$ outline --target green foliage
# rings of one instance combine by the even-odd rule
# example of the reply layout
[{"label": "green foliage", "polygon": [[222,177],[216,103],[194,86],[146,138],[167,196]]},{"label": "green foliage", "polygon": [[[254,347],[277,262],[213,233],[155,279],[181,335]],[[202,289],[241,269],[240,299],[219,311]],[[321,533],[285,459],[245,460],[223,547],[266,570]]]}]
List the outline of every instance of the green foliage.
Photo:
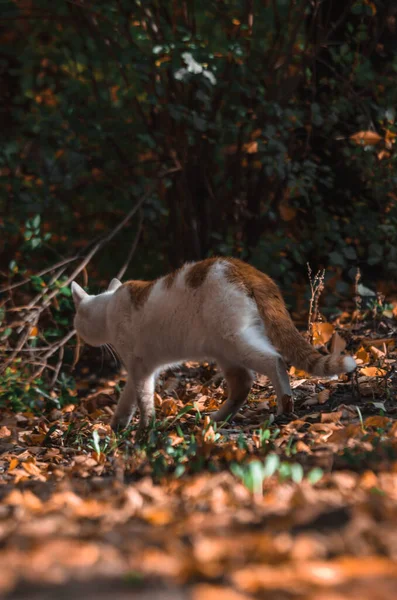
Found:
[{"label": "green foliage", "polygon": [[[301,464],[281,461],[277,454],[269,453],[264,462],[255,460],[242,464],[233,463],[231,466],[232,473],[237,476],[250,491],[256,495],[263,495],[263,482],[277,473],[281,480],[291,480],[296,483],[300,483],[304,477],[304,471]],[[317,483],[322,477],[324,472],[319,468],[313,468],[307,475],[308,481],[313,484]]]},{"label": "green foliage", "polygon": [[10,408],[15,412],[23,412],[30,410],[36,414],[40,414],[45,410],[50,410],[54,408],[61,408],[76,401],[74,388],[75,384],[74,379],[62,372],[55,387],[49,385],[48,381],[40,377],[36,377],[32,379],[28,379],[29,374],[26,370],[21,360],[17,359],[12,367],[8,367],[0,376],[0,408]]},{"label": "green foliage", "polygon": [[[309,260],[313,267],[329,266],[347,271],[353,266],[366,265],[397,276],[396,156],[394,152],[397,56],[390,29],[390,2],[356,0],[341,8],[330,1],[309,3],[282,1],[248,4],[239,0],[226,3],[210,0],[178,6],[173,2],[112,1],[95,5],[37,0],[33,8],[12,2],[6,3],[8,33],[5,40],[3,81],[7,96],[0,163],[0,203],[8,223],[26,223],[24,234],[26,249],[43,251],[49,236],[40,234],[40,220],[56,224],[56,244],[62,247],[62,236],[66,234],[70,245],[97,234],[97,227],[108,227],[159,174],[167,173],[144,206],[145,228],[141,246],[145,262],[156,272],[165,258],[173,265],[213,253],[232,253],[249,257],[261,267],[288,284]],[[112,250],[111,270],[118,258],[121,264],[131,235],[130,229]],[[359,143],[350,137],[362,131],[378,132],[378,142]]]}]

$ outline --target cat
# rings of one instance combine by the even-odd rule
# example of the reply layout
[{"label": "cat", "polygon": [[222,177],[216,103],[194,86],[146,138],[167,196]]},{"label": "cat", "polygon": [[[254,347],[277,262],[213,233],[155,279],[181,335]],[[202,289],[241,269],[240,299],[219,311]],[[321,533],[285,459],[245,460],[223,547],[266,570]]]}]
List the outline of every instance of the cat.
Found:
[{"label": "cat", "polygon": [[74,324],[78,335],[91,346],[99,346],[107,343],[112,345],[126,367],[128,377],[111,422],[112,429],[116,431],[127,427],[137,407],[141,413],[138,433],[144,433],[154,420],[154,393],[156,374],[165,367],[187,360],[203,360],[214,359],[223,372],[228,388],[228,398],[211,417],[216,421],[231,419],[243,405],[250,391],[256,371],[269,377],[277,397],[277,414],[293,411],[293,397],[284,359],[298,368],[319,376],[325,376],[353,371],[357,365],[353,357],[334,354],[322,355],[307,342],[294,326],[278,288],[272,279],[243,261],[233,258],[210,258],[196,263],[189,263],[165,276],[153,281],[129,281],[123,284],[117,279],[112,280],[107,291],[96,296],[87,294],[76,282],[72,282],[72,293],[76,309]]}]

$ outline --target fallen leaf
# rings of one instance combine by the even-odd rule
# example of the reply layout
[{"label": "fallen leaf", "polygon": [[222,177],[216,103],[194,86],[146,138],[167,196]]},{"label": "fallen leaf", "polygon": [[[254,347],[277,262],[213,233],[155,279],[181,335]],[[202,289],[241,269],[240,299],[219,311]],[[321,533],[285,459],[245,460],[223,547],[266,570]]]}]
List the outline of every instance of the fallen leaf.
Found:
[{"label": "fallen leaf", "polygon": [[165,525],[169,523],[173,520],[175,515],[167,508],[155,507],[148,507],[143,509],[141,513],[142,518],[153,525],[158,526]]},{"label": "fallen leaf", "polygon": [[8,427],[4,425],[0,429],[0,439],[8,437],[12,435],[12,433]]},{"label": "fallen leaf", "polygon": [[191,600],[250,600],[251,597],[244,594],[236,591],[229,587],[223,587],[202,583],[204,584],[199,584],[194,587],[191,594]]},{"label": "fallen leaf", "polygon": [[372,355],[375,359],[383,359],[385,356],[385,352],[384,352],[381,350],[380,350],[374,346],[370,346],[370,351]]},{"label": "fallen leaf", "polygon": [[291,388],[294,389],[295,389],[299,387],[307,381],[306,377],[301,379],[298,379],[291,382]]},{"label": "fallen leaf", "polygon": [[390,158],[391,154],[386,150],[381,150],[377,155],[378,159],[381,160],[385,159]]},{"label": "fallen leaf", "polygon": [[331,323],[321,322],[314,322],[312,331],[313,335],[313,345],[316,346],[321,345],[325,345],[331,338],[334,333],[334,327]]},{"label": "fallen leaf", "polygon": [[343,415],[342,411],[336,411],[334,412],[326,413],[322,413],[321,416],[321,422],[324,423],[337,423],[342,420],[342,415]]},{"label": "fallen leaf", "polygon": [[385,338],[371,339],[361,339],[361,342],[363,346],[381,346],[384,344],[389,345],[393,345],[397,342],[394,338],[390,337],[383,337]]},{"label": "fallen leaf", "polygon": [[306,380],[309,375],[308,373],[293,366],[292,365],[289,371],[289,374],[302,378],[299,380],[301,385],[303,378],[307,378],[303,380]]},{"label": "fallen leaf", "polygon": [[358,364],[363,364],[368,363],[370,359],[370,355],[365,349],[362,345],[357,352],[356,351],[355,357],[357,360]]},{"label": "fallen leaf", "polygon": [[360,374],[370,377],[380,377],[386,375],[386,370],[377,367],[371,366],[369,367],[365,367],[360,370]]},{"label": "fallen leaf", "polygon": [[357,434],[361,435],[363,433],[360,424],[349,424],[349,425],[333,432],[331,436],[328,438],[328,442],[336,444],[344,444],[352,438],[356,437]]},{"label": "fallen leaf", "polygon": [[176,446],[181,443],[185,441],[183,437],[179,436],[176,432],[171,432],[168,436],[171,440],[171,446]]},{"label": "fallen leaf", "polygon": [[372,405],[376,408],[385,412],[386,412],[386,408],[384,403],[382,402],[372,402]]},{"label": "fallen leaf", "polygon": [[392,423],[392,420],[387,417],[383,416],[371,416],[367,418],[366,418],[364,422],[364,425],[367,429],[368,427],[384,429],[385,428],[390,424]]},{"label": "fallen leaf", "polygon": [[19,464],[19,460],[15,457],[11,459],[8,470],[9,472],[14,470]]},{"label": "fallen leaf", "polygon": [[324,389],[318,393],[318,402],[319,404],[323,404],[327,402],[330,396],[330,392],[328,389]]},{"label": "fallen leaf", "polygon": [[160,408],[162,415],[167,416],[172,416],[178,413],[178,406],[175,400],[171,398],[168,399],[165,400],[164,399]]}]

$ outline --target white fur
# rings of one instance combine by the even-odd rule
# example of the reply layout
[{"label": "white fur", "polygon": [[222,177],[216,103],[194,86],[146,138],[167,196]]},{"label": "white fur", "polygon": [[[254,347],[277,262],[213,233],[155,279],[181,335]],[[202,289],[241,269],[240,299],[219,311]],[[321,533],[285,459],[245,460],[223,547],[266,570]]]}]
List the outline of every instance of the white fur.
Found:
[{"label": "white fur", "polygon": [[214,359],[225,369],[236,366],[267,372],[279,356],[267,337],[255,301],[236,285],[229,282],[225,276],[226,262],[219,260],[210,267],[203,285],[195,289],[186,285],[186,274],[191,267],[188,263],[180,270],[171,286],[167,288],[164,278],[157,280],[142,307],[134,308],[128,287],[119,287],[117,280],[112,281],[107,292],[94,296],[89,296],[76,284],[72,285],[77,311],[74,323],[77,331],[85,341],[95,346],[110,342],[120,356],[129,374],[128,384],[120,400],[116,413],[117,422],[126,425],[133,411],[133,405],[139,404],[142,413],[146,406],[142,399],[150,405],[149,414],[153,413],[153,401],[148,399],[153,390],[155,374],[168,365],[191,359]]},{"label": "white fur", "polygon": [[[292,394],[285,365],[282,358],[271,343],[267,335],[255,301],[237,285],[229,281],[225,272],[230,266],[226,261],[220,259],[212,264],[202,285],[194,289],[186,283],[186,276],[192,266],[187,263],[177,274],[171,286],[167,287],[165,277],[156,281],[142,306],[135,308],[131,299],[129,286],[122,286],[118,280],[112,280],[107,292],[91,297],[77,284],[71,284],[77,311],[74,323],[77,331],[85,341],[94,346],[110,343],[118,353],[128,371],[128,380],[115,413],[113,421],[113,427],[126,426],[138,404],[141,414],[141,427],[147,427],[154,414],[153,394],[156,374],[165,366],[187,360],[215,359],[225,372],[239,373],[239,377],[234,376],[234,390],[229,390],[229,399],[213,418],[224,418],[228,414],[236,412],[244,400],[254,371],[269,375],[275,389],[278,403],[278,412],[282,412],[289,402],[292,407]],[[343,362],[348,372],[356,367],[354,359],[346,357]]]},{"label": "white fur", "polygon": [[344,357],[344,367],[346,372],[351,372],[355,370],[357,366],[357,364],[353,357],[349,356],[345,356],[347,357]]}]

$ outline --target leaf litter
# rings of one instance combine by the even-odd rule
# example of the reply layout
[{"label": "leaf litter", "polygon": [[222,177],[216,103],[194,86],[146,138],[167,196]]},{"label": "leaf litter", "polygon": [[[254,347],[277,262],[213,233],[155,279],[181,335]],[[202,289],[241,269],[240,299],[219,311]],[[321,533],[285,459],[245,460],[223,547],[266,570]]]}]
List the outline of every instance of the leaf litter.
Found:
[{"label": "leaf litter", "polygon": [[[341,328],[319,322],[314,328],[315,342],[326,350],[343,351],[345,347],[357,357],[359,366],[355,374],[332,379],[311,377],[292,368],[289,372],[295,397],[295,414],[275,418],[276,397],[267,377],[258,377],[245,407],[233,423],[213,424],[208,414],[226,398],[225,384],[210,364],[189,363],[162,376],[156,392],[157,425],[143,445],[135,444],[136,423],[116,438],[108,424],[126,374],[121,371],[113,379],[88,377],[80,384],[75,404],[38,413],[28,409],[22,414],[4,410],[0,425],[0,591],[10,598],[20,598],[24,584],[31,590],[64,588],[69,599],[94,581],[122,582],[130,591],[173,590],[177,597],[196,600],[266,598],[328,600],[343,598],[394,598],[397,581],[397,462],[396,349],[395,336],[369,336],[363,323]],[[396,326],[390,319],[390,332]]]}]

